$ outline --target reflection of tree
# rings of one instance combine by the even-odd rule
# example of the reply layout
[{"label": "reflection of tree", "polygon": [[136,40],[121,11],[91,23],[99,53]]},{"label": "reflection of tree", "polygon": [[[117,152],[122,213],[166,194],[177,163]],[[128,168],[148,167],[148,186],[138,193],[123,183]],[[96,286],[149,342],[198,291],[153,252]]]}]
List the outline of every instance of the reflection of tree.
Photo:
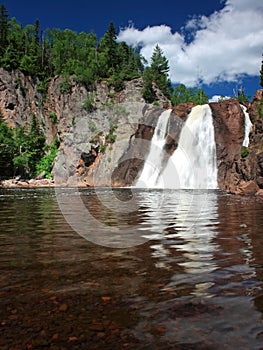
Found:
[{"label": "reflection of tree", "polygon": [[[226,240],[228,244],[223,245],[226,258],[222,263],[225,268],[234,273],[238,282],[240,293],[253,296],[253,300],[258,310],[263,314],[263,300],[262,296],[263,276],[263,259],[262,252],[263,242],[262,229],[263,225],[262,206],[262,202],[255,197],[250,197],[228,196],[227,199],[223,197],[219,197],[219,215],[223,217],[228,216],[227,225],[221,225],[220,230],[221,234],[218,238]],[[233,266],[232,271],[230,270],[230,266]]]},{"label": "reflection of tree", "polygon": [[114,189],[113,191],[109,190],[103,192],[99,191],[92,190],[92,197],[90,192],[88,197],[85,192],[82,193],[81,198],[84,204],[88,211],[95,219],[104,224],[110,226],[114,227],[123,228],[132,226],[140,224],[143,220],[139,212],[138,206],[132,206],[130,202],[132,200],[133,194],[129,189],[123,190]]}]

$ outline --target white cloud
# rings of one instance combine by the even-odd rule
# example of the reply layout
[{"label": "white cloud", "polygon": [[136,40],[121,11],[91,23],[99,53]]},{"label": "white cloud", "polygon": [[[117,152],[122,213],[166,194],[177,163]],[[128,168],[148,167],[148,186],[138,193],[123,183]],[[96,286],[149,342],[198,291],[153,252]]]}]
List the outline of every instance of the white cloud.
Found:
[{"label": "white cloud", "polygon": [[209,103],[214,102],[216,102],[230,99],[232,97],[227,96],[215,95],[213,96],[211,96],[213,97],[209,99]]},{"label": "white cloud", "polygon": [[[120,31],[118,39],[134,46],[139,45],[141,48],[141,53],[149,62],[155,45],[158,43],[165,55],[169,59],[170,69],[170,77],[173,83],[182,83],[188,86],[197,86],[200,81],[206,84],[227,81],[227,82],[236,81],[244,75],[259,76],[263,49],[263,0],[227,0],[223,9],[215,12],[210,17],[202,16],[194,17],[187,22],[181,32],[177,32],[173,33],[170,27],[165,25],[147,27],[143,30],[139,30],[131,26]],[[192,38],[190,43],[187,36],[190,32]]]}]

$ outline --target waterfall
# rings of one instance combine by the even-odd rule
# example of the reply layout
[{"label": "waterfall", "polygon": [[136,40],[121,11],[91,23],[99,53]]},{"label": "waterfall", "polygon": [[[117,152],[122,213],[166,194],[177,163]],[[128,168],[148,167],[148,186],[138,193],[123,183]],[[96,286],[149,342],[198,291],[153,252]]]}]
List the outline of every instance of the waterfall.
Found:
[{"label": "waterfall", "polygon": [[154,132],[151,142],[150,150],[141,174],[135,186],[136,187],[155,187],[156,182],[162,165],[163,155],[163,147],[165,143],[167,133],[167,129],[169,118],[171,113],[171,109],[166,110],[160,115],[156,126]]},{"label": "waterfall", "polygon": [[170,158],[164,171],[157,186],[162,184],[166,188],[199,189],[210,189],[217,188],[217,176],[216,149],[214,135],[214,128],[212,118],[211,108],[207,104],[195,106],[191,111],[181,132],[178,147]]},{"label": "waterfall", "polygon": [[[162,146],[158,152],[153,150],[153,154],[150,153],[145,163],[142,174],[137,182],[136,187],[145,184],[143,187],[182,189],[212,189],[217,188],[217,176],[216,149],[214,135],[214,129],[211,110],[208,104],[195,106],[191,111],[181,131],[178,146],[171,157],[169,159],[165,168],[161,168],[163,156]],[[162,145],[166,142],[162,139]],[[151,166],[151,171],[147,170]]]},{"label": "waterfall", "polygon": [[249,143],[249,135],[253,125],[250,120],[249,113],[248,115],[247,110],[245,106],[241,104],[240,105],[241,109],[242,108],[244,116],[245,122],[245,133],[243,142],[243,146],[248,147]]}]

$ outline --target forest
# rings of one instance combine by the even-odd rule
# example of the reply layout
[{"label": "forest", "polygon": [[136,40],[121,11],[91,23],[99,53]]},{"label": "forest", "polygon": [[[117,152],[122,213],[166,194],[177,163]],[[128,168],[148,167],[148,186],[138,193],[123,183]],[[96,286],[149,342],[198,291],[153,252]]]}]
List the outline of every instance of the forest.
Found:
[{"label": "forest", "polygon": [[155,98],[152,83],[154,82],[175,105],[184,102],[204,103],[208,102],[208,97],[202,89],[186,88],[183,84],[173,87],[169,79],[169,64],[160,47],[156,44],[150,63],[140,55],[139,50],[130,47],[124,42],[118,42],[114,25],[111,21],[107,30],[103,37],[99,40],[94,32],[87,33],[83,32],[78,33],[69,29],[61,30],[56,28],[42,30],[38,19],[34,24],[29,24],[24,27],[14,18],[9,19],[8,12],[5,6],[1,4],[0,9],[0,67],[9,70],[19,70],[26,75],[36,77],[38,82],[38,90],[44,93],[51,78],[58,75],[64,77],[63,90],[70,93],[70,82],[69,77],[74,77],[75,81],[85,84],[91,88],[95,82],[104,80],[117,91],[122,89],[125,81],[143,76],[144,85],[143,96],[147,102],[152,103]]}]

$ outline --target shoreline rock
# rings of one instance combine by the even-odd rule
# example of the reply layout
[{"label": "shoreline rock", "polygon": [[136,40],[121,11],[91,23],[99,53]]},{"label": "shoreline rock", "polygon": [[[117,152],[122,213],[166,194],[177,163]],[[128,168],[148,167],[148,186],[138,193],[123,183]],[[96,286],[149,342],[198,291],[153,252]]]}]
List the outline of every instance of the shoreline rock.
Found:
[{"label": "shoreline rock", "polygon": [[[105,187],[103,186],[91,186],[81,183],[73,185],[66,184],[61,183],[59,184],[55,183],[53,179],[31,179],[27,180],[23,179],[5,179],[0,181],[0,189],[3,188],[42,188],[76,187],[78,188],[83,187],[81,188]],[[263,189],[254,188],[254,184],[249,183],[249,185],[245,182],[243,183],[244,187],[242,191],[240,189],[236,191],[221,190],[231,195],[246,197],[244,196],[257,196],[258,198],[263,200]],[[123,187],[123,185],[117,186],[119,185],[114,184],[113,188]]]},{"label": "shoreline rock", "polygon": [[53,179],[32,179],[28,180],[22,179],[16,180],[18,179],[6,179],[0,181],[0,188],[28,188],[47,187],[55,187],[55,184]]}]

